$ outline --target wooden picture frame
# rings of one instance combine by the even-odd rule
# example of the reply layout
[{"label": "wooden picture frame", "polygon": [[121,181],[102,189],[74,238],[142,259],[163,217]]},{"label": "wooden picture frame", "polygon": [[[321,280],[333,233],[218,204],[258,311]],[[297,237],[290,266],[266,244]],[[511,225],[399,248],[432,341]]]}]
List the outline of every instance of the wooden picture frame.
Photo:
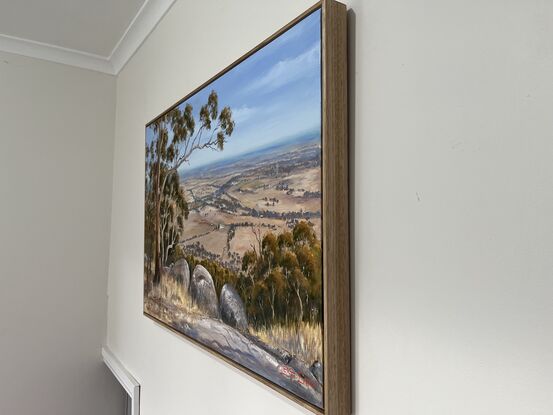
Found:
[{"label": "wooden picture frame", "polygon": [[328,415],[343,415],[351,413],[351,372],[349,250],[349,222],[348,103],[347,60],[347,11],[345,5],[332,0],[322,0],[323,80],[323,211],[323,249],[324,313],[324,342],[325,368],[324,413]]},{"label": "wooden picture frame", "polygon": [[[322,346],[324,374],[322,405],[318,406],[250,369],[183,332],[163,319],[144,308],[144,315],[165,327],[185,337],[203,349],[243,371],[302,406],[317,414],[336,415],[347,415],[351,413],[350,302],[349,260],[348,147],[347,19],[346,5],[333,0],[322,0],[313,6],[249,52],[208,80],[151,121],[145,126],[148,128],[199,92],[252,56],[310,15],[320,10],[321,18],[321,141],[322,145],[321,164],[321,208],[322,296]],[[145,255],[145,269],[153,262]]]}]

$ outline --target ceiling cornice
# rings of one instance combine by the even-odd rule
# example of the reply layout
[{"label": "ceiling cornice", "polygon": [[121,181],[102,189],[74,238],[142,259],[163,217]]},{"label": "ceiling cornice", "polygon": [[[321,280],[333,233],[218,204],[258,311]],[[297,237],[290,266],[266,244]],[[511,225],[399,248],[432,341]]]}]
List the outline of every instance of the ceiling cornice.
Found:
[{"label": "ceiling cornice", "polygon": [[31,57],[82,68],[113,74],[112,66],[107,57],[104,57],[72,49],[65,48],[53,45],[15,37],[0,34],[0,51]]},{"label": "ceiling cornice", "polygon": [[91,70],[113,75],[117,75],[154,29],[176,0],[146,0],[129,25],[109,56],[103,56],[35,41],[0,34],[0,51],[31,57]]},{"label": "ceiling cornice", "polygon": [[146,0],[136,15],[111,53],[108,59],[112,66],[114,74],[118,74],[142,44],[173,5],[176,0]]}]

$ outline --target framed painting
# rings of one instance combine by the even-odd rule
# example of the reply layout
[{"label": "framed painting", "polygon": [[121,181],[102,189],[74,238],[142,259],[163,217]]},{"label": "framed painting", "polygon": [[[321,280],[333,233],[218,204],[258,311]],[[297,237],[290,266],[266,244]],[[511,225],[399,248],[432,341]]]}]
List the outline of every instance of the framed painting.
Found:
[{"label": "framed painting", "polygon": [[315,5],[244,56],[204,83],[146,125],[145,175],[144,314],[314,412],[322,414],[343,415],[350,413],[350,373],[348,184],[346,7],[338,2],[326,0]]}]

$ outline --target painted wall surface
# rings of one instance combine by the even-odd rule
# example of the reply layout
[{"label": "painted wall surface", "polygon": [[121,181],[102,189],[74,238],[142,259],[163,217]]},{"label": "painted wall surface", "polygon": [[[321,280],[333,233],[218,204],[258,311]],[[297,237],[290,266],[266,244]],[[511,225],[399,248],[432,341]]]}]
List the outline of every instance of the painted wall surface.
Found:
[{"label": "painted wall surface", "polygon": [[100,349],[106,335],[107,282],[115,99],[115,77],[0,52],[0,135],[2,146],[0,152],[0,273],[2,284],[0,294],[0,414],[27,415],[113,415],[122,413],[124,406],[122,391],[101,360]]},{"label": "painted wall surface", "polygon": [[[351,103],[352,270],[354,385],[354,414],[549,415],[553,410],[553,182],[551,109],[553,104],[553,3],[546,1],[349,0]],[[310,6],[311,1],[178,1],[118,77],[109,280],[108,345],[142,384],[142,415],[203,414],[295,414],[304,412],[291,402],[142,316],[144,124]]]}]

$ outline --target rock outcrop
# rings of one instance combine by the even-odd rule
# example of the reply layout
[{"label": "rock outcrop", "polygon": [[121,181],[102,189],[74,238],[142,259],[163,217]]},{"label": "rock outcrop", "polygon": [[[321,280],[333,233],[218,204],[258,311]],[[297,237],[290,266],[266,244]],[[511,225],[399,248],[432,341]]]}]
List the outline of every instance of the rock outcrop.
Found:
[{"label": "rock outcrop", "polygon": [[[257,339],[230,326],[219,320],[208,317],[201,317],[196,314],[180,313],[178,307],[163,301],[148,300],[145,305],[148,314],[156,316],[166,316],[160,319],[176,330],[223,355],[238,364],[254,372],[316,406],[322,407],[323,401],[323,387],[305,363],[296,358],[289,358],[285,356],[285,360],[282,360],[283,353],[274,353],[268,345]],[[167,319],[168,316],[179,316],[174,318]]]},{"label": "rock outcrop", "polygon": [[282,361],[267,351],[262,343],[253,341],[243,333],[229,326],[221,321],[208,318],[195,319],[191,316],[185,316],[182,320],[173,323],[175,328],[244,367],[271,381],[314,405],[322,407],[322,386],[309,371],[302,371]]},{"label": "rock outcrop", "polygon": [[196,306],[210,317],[216,318],[220,318],[219,308],[217,296],[214,285],[213,278],[205,268],[201,265],[197,265],[194,270],[190,284],[190,293],[192,300]]},{"label": "rock outcrop", "polygon": [[323,373],[324,373],[322,364],[318,361],[315,361],[310,368],[311,372],[320,384],[323,384]]},{"label": "rock outcrop", "polygon": [[238,293],[233,286],[227,283],[222,288],[220,296],[220,312],[223,321],[229,325],[241,331],[246,332],[248,329],[248,322],[245,310],[245,307]]},{"label": "rock outcrop", "polygon": [[186,291],[188,291],[190,284],[190,269],[188,264],[185,259],[180,259],[173,265],[172,270],[173,277],[180,283],[181,283]]}]

